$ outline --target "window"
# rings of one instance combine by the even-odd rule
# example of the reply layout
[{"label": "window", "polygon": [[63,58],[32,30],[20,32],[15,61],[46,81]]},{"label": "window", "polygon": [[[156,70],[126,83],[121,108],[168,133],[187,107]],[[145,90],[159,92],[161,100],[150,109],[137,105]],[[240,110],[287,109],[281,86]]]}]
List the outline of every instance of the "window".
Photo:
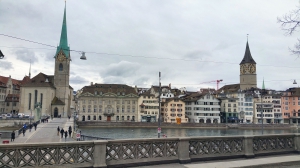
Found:
[{"label": "window", "polygon": [[43,94],[41,92],[40,97],[40,102],[42,106],[43,103]]},{"label": "window", "polygon": [[95,117],[94,115],[93,120],[96,120],[96,116]]},{"label": "window", "polygon": [[29,99],[28,106],[28,110],[32,109],[31,108],[31,93],[29,93]]},{"label": "window", "polygon": [[102,106],[99,106],[99,111],[101,114],[102,110]]},{"label": "window", "polygon": [[37,98],[38,94],[37,96],[38,92],[39,91],[35,90],[35,93],[34,104],[38,103],[37,102]]},{"label": "window", "polygon": [[95,104],[94,108],[94,112],[97,112],[97,108]]},{"label": "window", "polygon": [[83,112],[85,112],[85,104],[83,107]]},{"label": "window", "polygon": [[117,115],[116,120],[119,121],[119,116],[118,117]]},{"label": "window", "polygon": [[89,104],[88,108],[88,112],[91,112],[91,106]]},{"label": "window", "polygon": [[102,116],[99,116],[99,120],[102,120]]},{"label": "window", "polygon": [[59,71],[63,71],[63,66],[61,62],[59,65]]}]

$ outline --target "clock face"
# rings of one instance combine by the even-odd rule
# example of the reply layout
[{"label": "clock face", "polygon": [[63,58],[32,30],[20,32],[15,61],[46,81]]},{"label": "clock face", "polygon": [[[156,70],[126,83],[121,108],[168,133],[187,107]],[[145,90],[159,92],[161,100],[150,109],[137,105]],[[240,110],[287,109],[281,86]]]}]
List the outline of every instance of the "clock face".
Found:
[{"label": "clock face", "polygon": [[252,74],[256,72],[256,70],[255,65],[251,64],[249,66],[249,72],[252,73]]},{"label": "clock face", "polygon": [[63,61],[65,60],[65,56],[61,53],[59,53],[57,57],[58,61],[62,62]]},{"label": "clock face", "polygon": [[248,70],[248,66],[246,65],[241,65],[240,68],[240,72],[241,74],[245,74]]}]

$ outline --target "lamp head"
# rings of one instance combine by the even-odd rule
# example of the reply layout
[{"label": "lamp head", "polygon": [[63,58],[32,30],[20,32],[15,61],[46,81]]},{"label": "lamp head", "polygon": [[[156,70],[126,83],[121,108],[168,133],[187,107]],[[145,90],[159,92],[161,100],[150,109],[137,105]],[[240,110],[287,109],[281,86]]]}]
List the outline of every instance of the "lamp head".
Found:
[{"label": "lamp head", "polygon": [[81,55],[80,59],[85,60],[86,60],[85,52],[82,52],[82,57]]}]

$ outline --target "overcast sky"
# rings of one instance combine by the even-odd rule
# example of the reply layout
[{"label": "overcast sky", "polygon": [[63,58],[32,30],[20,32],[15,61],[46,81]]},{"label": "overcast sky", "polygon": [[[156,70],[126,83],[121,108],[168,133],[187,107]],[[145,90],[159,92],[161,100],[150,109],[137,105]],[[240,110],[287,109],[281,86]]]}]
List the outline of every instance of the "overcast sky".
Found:
[{"label": "overcast sky", "polygon": [[[70,84],[76,91],[91,82],[98,83],[109,83],[135,85],[139,87],[151,87],[151,85],[158,85],[158,71],[162,73],[161,81],[163,86],[171,83],[173,87],[185,87],[192,92],[203,88],[216,88],[216,83],[202,83],[223,79],[219,86],[238,83],[240,74],[239,65],[244,55],[247,39],[247,33],[251,54],[257,64],[257,75],[258,87],[261,87],[264,77],[266,88],[280,90],[284,90],[290,87],[295,87],[292,80],[296,79],[300,86],[300,59],[290,53],[288,47],[292,48],[297,41],[298,31],[292,36],[286,36],[276,19],[295,9],[300,5],[298,0],[183,0],[104,0],[100,1],[92,0],[67,0],[67,19],[68,41],[71,50],[86,51],[87,60],[80,60],[80,53],[71,51],[71,69]],[[64,0],[0,0],[0,33],[53,46],[57,46],[59,42],[63,16]],[[29,60],[32,59],[32,77],[42,72],[50,76],[54,74],[54,56],[56,48],[36,44],[0,35],[0,48],[6,57],[0,61],[0,75],[20,79],[27,75],[29,70]]]}]

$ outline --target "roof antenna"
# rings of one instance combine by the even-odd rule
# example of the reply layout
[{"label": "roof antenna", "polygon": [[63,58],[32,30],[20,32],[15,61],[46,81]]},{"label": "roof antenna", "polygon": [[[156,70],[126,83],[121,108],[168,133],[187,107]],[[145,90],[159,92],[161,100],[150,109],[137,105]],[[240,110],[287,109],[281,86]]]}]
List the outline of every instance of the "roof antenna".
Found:
[{"label": "roof antenna", "polygon": [[29,78],[31,78],[31,60],[30,58],[30,63],[29,74]]}]

